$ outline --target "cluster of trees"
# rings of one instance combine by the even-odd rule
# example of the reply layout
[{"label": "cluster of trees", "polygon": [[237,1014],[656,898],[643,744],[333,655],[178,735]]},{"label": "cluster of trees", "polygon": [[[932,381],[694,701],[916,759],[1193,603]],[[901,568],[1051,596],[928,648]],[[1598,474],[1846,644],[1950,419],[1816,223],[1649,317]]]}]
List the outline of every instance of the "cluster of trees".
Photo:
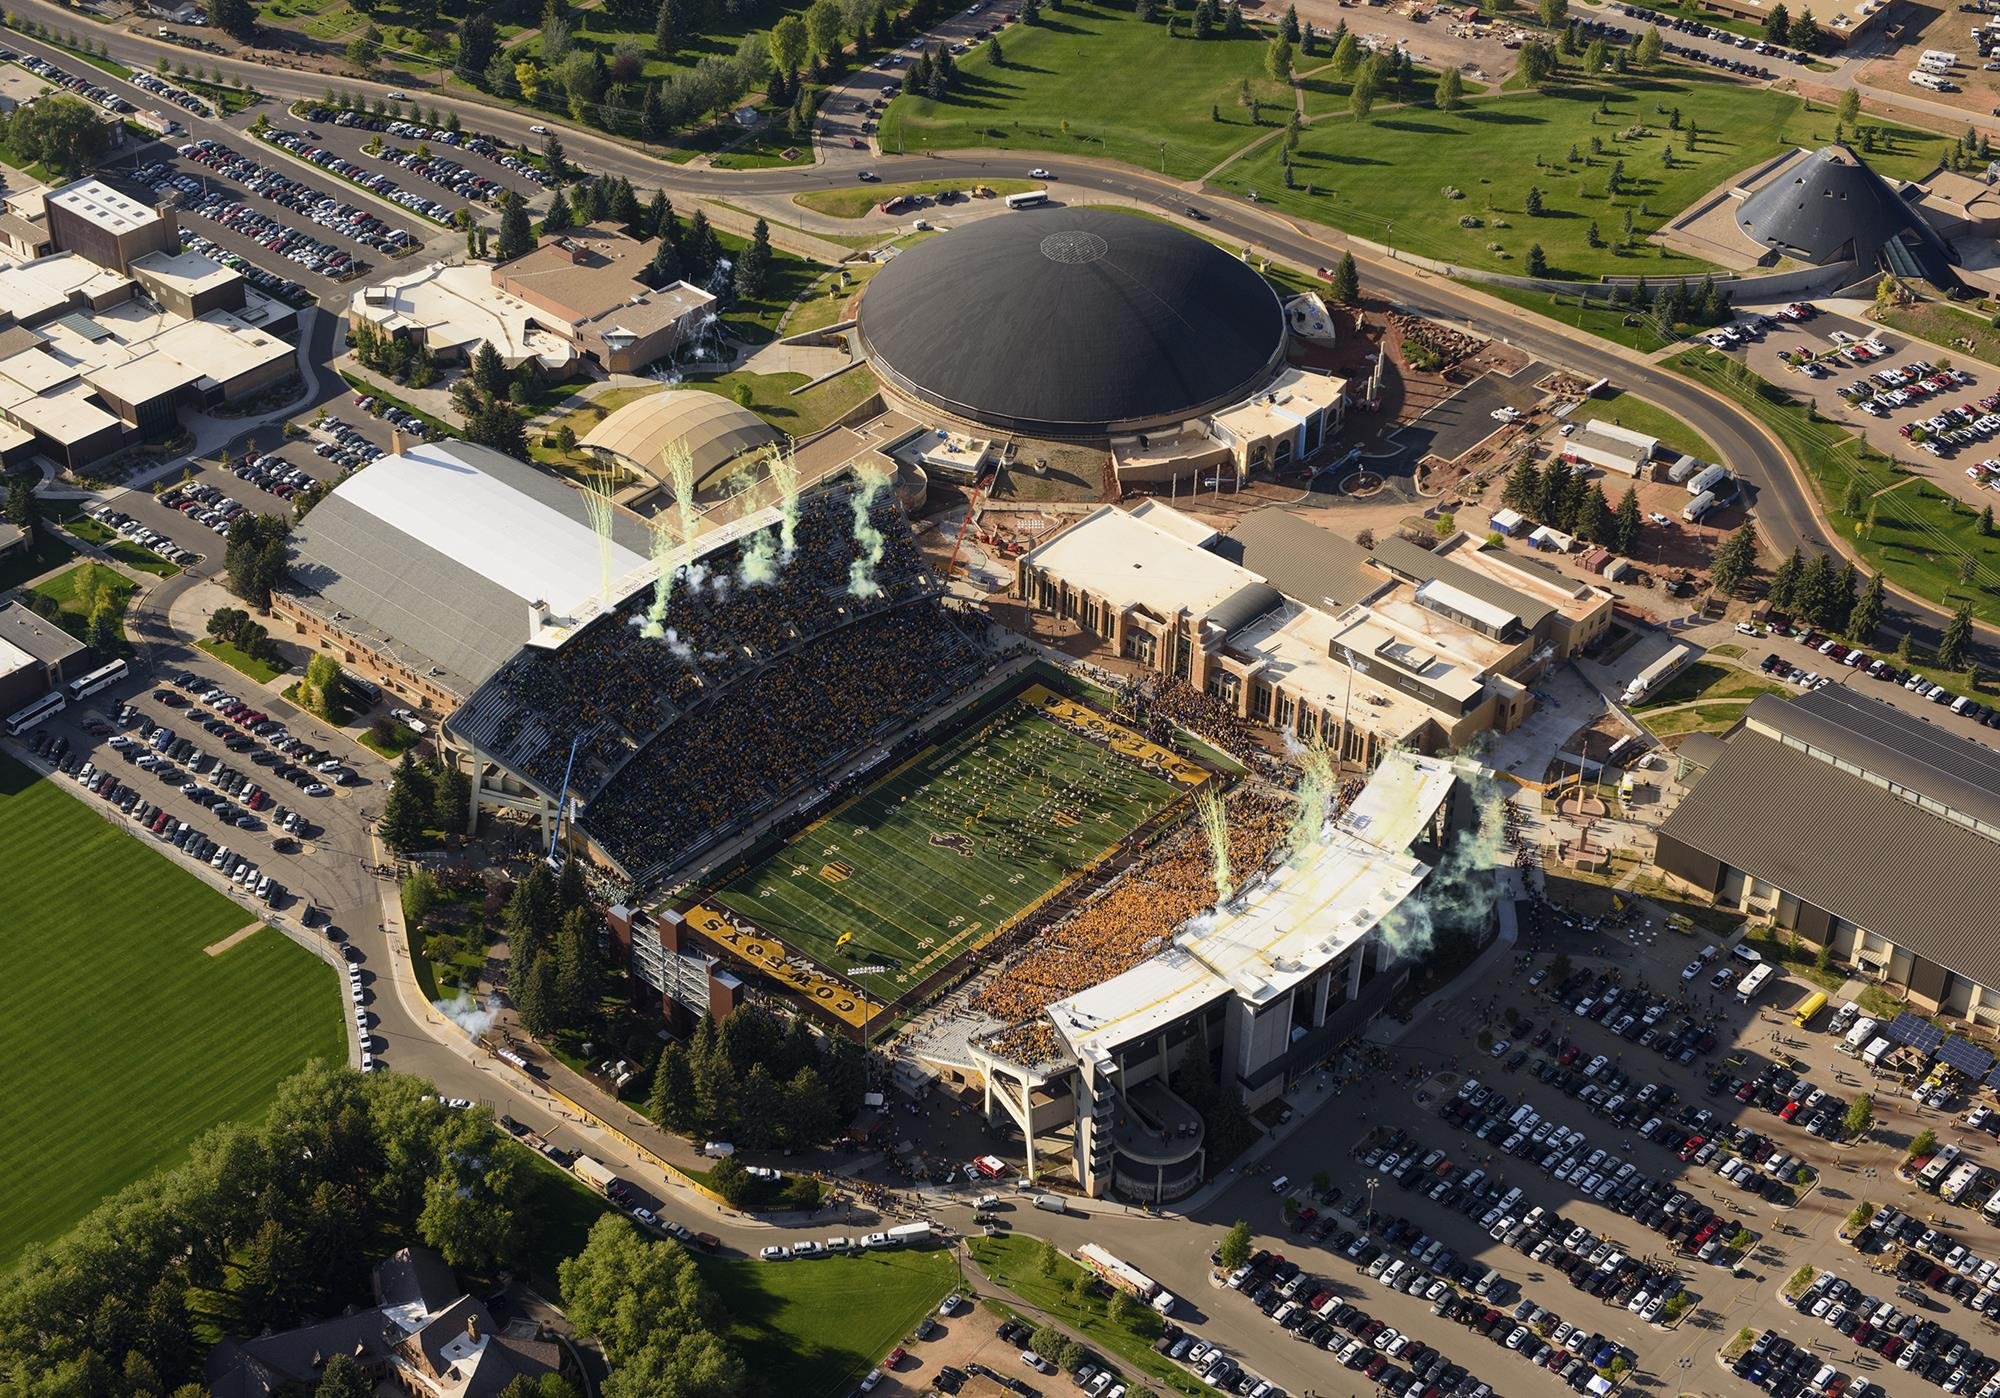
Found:
[{"label": "cluster of trees", "polygon": [[[90,646],[104,653],[116,653],[127,648],[122,623],[125,600],[131,589],[114,569],[88,559],[75,570],[71,595],[75,610],[80,611],[85,619],[81,639]],[[46,595],[29,590],[24,593],[32,610],[50,620],[60,620],[63,607]]]},{"label": "cluster of trees", "polygon": [[33,489],[39,477],[32,470],[12,475],[8,478],[4,514],[6,520],[20,529],[32,539],[40,518],[40,505]]},{"label": "cluster of trees", "polygon": [[848,1123],[860,1107],[866,1088],[866,1063],[861,1047],[845,1037],[821,1040],[800,1017],[782,1023],[758,1006],[746,1006],[729,1015],[719,1026],[705,1016],[686,1045],[668,1043],[656,1065],[649,1106],[652,1115],[667,1128],[695,1138],[728,1140],[749,1149],[804,1148],[822,1144]]},{"label": "cluster of trees", "polygon": [[1551,461],[1545,470],[1532,457],[1524,454],[1510,473],[1502,494],[1505,506],[1550,527],[1574,535],[1625,556],[1632,556],[1637,548],[1644,519],[1635,486],[1629,484],[1615,509],[1610,506],[1600,482],[1586,482],[1583,475],[1561,460]]},{"label": "cluster of trees", "polygon": [[281,664],[281,657],[275,644],[264,627],[242,609],[223,605],[211,613],[206,625],[207,635],[234,646],[252,659],[275,665]]},{"label": "cluster of trees", "polygon": [[429,386],[436,381],[437,365],[427,350],[413,340],[387,332],[366,318],[356,318],[349,323],[349,339],[356,358],[365,367],[385,375],[397,382],[420,388]]},{"label": "cluster of trees", "polygon": [[487,1280],[525,1260],[534,1224],[532,1161],[497,1128],[487,1110],[453,1111],[429,1096],[428,1084],[407,1076],[357,1072],[316,1062],[283,1083],[262,1122],[221,1125],[195,1141],[186,1163],[138,1182],[109,1198],[55,1243],[32,1247],[0,1287],[0,1368],[25,1396],[200,1394],[201,1349],[190,1312],[194,1292],[228,1291],[242,1333],[254,1334],[329,1315],[367,1296],[368,1270],[385,1238],[413,1238],[436,1248],[451,1266]]},{"label": "cluster of trees", "polygon": [[1812,53],[1821,47],[1823,40],[1822,31],[1810,8],[1806,8],[1794,19],[1787,6],[1781,1],[1767,13],[1764,28],[1764,37],[1770,43]]},{"label": "cluster of trees", "polygon": [[581,866],[570,860],[558,878],[539,862],[518,882],[501,916],[509,944],[509,993],[522,1025],[541,1039],[593,1027],[612,974],[602,949],[602,916],[590,902]]},{"label": "cluster of trees", "polygon": [[271,590],[286,577],[288,524],[281,516],[245,514],[234,519],[227,533],[224,559],[226,580],[230,591],[260,611],[269,609]]},{"label": "cluster of trees", "polygon": [[331,724],[339,725],[346,721],[348,714],[342,666],[331,655],[320,653],[314,655],[308,663],[305,675],[296,688],[299,701],[306,708]]},{"label": "cluster of trees", "polygon": [[66,177],[79,175],[101,163],[110,146],[110,129],[92,106],[72,96],[58,93],[18,106],[6,123],[7,144],[29,162],[38,162]]},{"label": "cluster of trees", "polygon": [[1862,581],[1858,570],[1851,562],[1837,567],[1832,554],[1817,553],[1809,560],[1798,548],[1773,571],[1766,596],[1773,608],[1811,626],[1839,634],[1848,634],[1858,612],[1870,635],[1880,622],[1880,578],[1869,580],[1874,599],[1869,607],[1862,607]]},{"label": "cluster of trees", "polygon": [[938,101],[944,100],[957,86],[959,75],[955,61],[948,49],[940,43],[920,53],[910,66],[905,79],[905,90],[914,95],[922,95]]},{"label": "cluster of trees", "polygon": [[411,753],[405,752],[394,775],[377,830],[387,847],[400,854],[426,846],[430,829],[463,830],[471,796],[470,776],[455,767],[419,762]]},{"label": "cluster of trees", "polygon": [[604,1398],[740,1398],[747,1388],[743,1366],[724,1338],[728,1322],[688,1254],[676,1243],[645,1237],[629,1220],[609,1212],[594,1223],[583,1251],[560,1263],[559,1277],[566,1312],[577,1329],[600,1340],[612,1370],[599,1389]]}]

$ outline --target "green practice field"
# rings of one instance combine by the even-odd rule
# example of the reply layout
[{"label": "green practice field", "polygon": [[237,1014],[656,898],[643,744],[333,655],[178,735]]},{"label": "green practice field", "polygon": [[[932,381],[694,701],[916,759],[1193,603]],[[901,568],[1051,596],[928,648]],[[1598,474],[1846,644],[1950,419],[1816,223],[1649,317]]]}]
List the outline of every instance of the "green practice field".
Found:
[{"label": "green practice field", "polygon": [[1012,703],[859,794],[710,898],[836,973],[858,964],[883,965],[885,972],[848,978],[885,1003],[894,1002],[1056,890],[1175,800],[1185,789],[1020,703]]},{"label": "green practice field", "polygon": [[112,825],[56,784],[0,757],[0,849],[6,850],[0,900],[0,1060],[8,1064],[7,1128],[0,1139],[0,1272],[12,1266],[26,1245],[58,1236],[107,1195],[180,1158],[195,1136],[215,1124],[260,1114],[280,1079],[314,1057],[344,1059],[344,1037],[333,970],[266,928],[212,958],[203,951],[254,921],[249,913]]}]

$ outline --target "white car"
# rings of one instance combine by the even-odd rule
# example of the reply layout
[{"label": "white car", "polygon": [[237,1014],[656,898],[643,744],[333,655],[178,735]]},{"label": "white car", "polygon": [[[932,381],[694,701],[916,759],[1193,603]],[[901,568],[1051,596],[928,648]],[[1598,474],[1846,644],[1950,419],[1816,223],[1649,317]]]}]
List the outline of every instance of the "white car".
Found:
[{"label": "white car", "polygon": [[530,127],[531,134],[544,135],[548,135],[548,129],[545,125],[537,124]]},{"label": "white car", "polygon": [[947,1296],[938,1306],[938,1314],[948,1317],[955,1314],[963,1303],[963,1299],[959,1293],[954,1292]]},{"label": "white car", "polygon": [[1044,168],[1036,167],[1029,172],[1029,177],[1033,179],[1044,180],[1049,180],[1055,178],[1050,171]]},{"label": "white car", "polygon": [[760,1258],[765,1261],[774,1261],[789,1260],[792,1255],[791,1250],[783,1245],[772,1245],[761,1249]]}]

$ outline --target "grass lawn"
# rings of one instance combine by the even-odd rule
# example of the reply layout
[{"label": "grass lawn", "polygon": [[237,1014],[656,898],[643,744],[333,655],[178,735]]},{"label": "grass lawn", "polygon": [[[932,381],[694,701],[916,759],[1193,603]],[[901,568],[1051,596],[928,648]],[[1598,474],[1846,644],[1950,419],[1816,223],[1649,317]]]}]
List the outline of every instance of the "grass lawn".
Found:
[{"label": "grass lawn", "polygon": [[[1291,108],[1290,90],[1265,74],[1266,35],[1254,28],[1238,39],[1170,38],[1164,21],[1139,22],[1130,6],[1072,2],[1059,11],[1044,7],[1039,25],[1010,25],[1003,31],[1004,65],[995,68],[983,43],[959,60],[960,89],[942,101],[903,95],[890,103],[880,123],[879,142],[885,152],[981,147],[1102,156],[1183,178],[1197,178],[1252,139],[1282,126]],[[1238,98],[1244,80],[1263,107],[1263,125],[1255,126]],[[1120,75],[1143,75],[1143,97],[1129,82],[1114,80]]]},{"label": "grass lawn", "polygon": [[214,638],[205,638],[197,642],[198,648],[242,673],[257,683],[264,685],[286,671],[286,667],[277,666],[251,656],[230,642]]},{"label": "grass lawn", "polygon": [[[1976,617],[2000,624],[2000,538],[1980,535],[1976,510],[1870,447],[1845,426],[1822,419],[1803,402],[1721,353],[1688,350],[1664,362],[1742,405],[1778,436],[1811,479],[1823,511],[1872,568],[1912,593],[1951,609],[1968,603]],[[1874,525],[1844,513],[1846,486],[1858,478],[1875,516]],[[1971,585],[1959,581],[1960,560],[1970,556],[1976,571]]]},{"label": "grass lawn", "polygon": [[1922,301],[1911,305],[1889,308],[1880,313],[1879,319],[1889,327],[1990,364],[2000,365],[2000,330],[1992,325],[1990,315],[1976,315],[1942,302]]},{"label": "grass lawn", "polygon": [[1670,706],[1694,702],[1753,698],[1761,694],[1787,692],[1787,686],[1737,667],[1703,660],[1689,665],[1656,695],[1635,708],[1642,713]]},{"label": "grass lawn", "polygon": [[[1341,76],[1330,63],[1325,65],[1298,80],[1304,95],[1305,114],[1310,119],[1345,115],[1351,110],[1352,76]],[[1409,85],[1404,86],[1392,84],[1378,93],[1377,104],[1383,108],[1396,103],[1427,102],[1433,97],[1439,75],[1436,70],[1415,65]],[[1485,85],[1461,75],[1462,91],[1467,97],[1485,92]],[[1282,125],[1289,113],[1281,110],[1277,115],[1277,124]]]},{"label": "grass lawn", "polygon": [[388,726],[389,740],[385,742],[377,736],[373,724],[361,734],[360,742],[388,760],[395,761],[421,741],[420,735],[406,725],[392,720],[384,720]]},{"label": "grass lawn", "polygon": [[754,1389],[786,1398],[825,1398],[846,1392],[960,1281],[959,1271],[948,1250],[926,1249],[841,1256],[775,1264],[749,1259],[697,1259],[702,1276],[715,1291],[738,1353],[744,1357]]},{"label": "grass lawn", "polygon": [[63,629],[81,640],[85,635],[89,598],[79,596],[79,583],[93,573],[117,595],[120,614],[137,590],[137,585],[104,565],[88,562],[77,565],[35,586],[33,591],[56,602],[61,610],[56,620]]},{"label": "grass lawn", "polygon": [[1151,1349],[1152,1340],[1159,1332],[1160,1318],[1144,1306],[1132,1306],[1130,1318],[1121,1326],[1110,1321],[1101,1298],[1094,1299],[1081,1314],[1070,1301],[1068,1288],[1083,1269],[1066,1257],[1059,1258],[1054,1277],[1043,1277],[1039,1265],[1042,1242],[1028,1235],[1002,1235],[970,1237],[965,1245],[975,1262],[992,1279],[1034,1307],[1065,1322],[1109,1357],[1116,1356],[1127,1370],[1136,1369],[1163,1388],[1195,1398],[1210,1392],[1189,1374]]},{"label": "grass lawn", "polygon": [[[1021,702],[1009,700],[984,719],[852,798],[710,897],[827,969],[841,970],[884,1005],[896,1001],[1062,885],[1175,800],[1185,790]],[[846,968],[863,962],[887,967],[859,977]]]},{"label": "grass lawn", "polygon": [[32,579],[75,560],[78,554],[72,545],[47,529],[37,529],[32,536],[29,547],[19,554],[0,559],[0,591],[19,587]]},{"label": "grass lawn", "polygon": [[1574,421],[1604,421],[1657,438],[1664,447],[1711,462],[1719,459],[1716,449],[1697,432],[1679,419],[1650,403],[1636,398],[1620,389],[1611,389],[1582,403],[1572,415]]},{"label": "grass lawn", "polygon": [[1578,304],[1580,298],[1465,280],[1463,284],[1584,332],[1648,354],[1666,347],[1672,341],[1662,338],[1655,320],[1628,311],[1609,307],[1600,301]]},{"label": "grass lawn", "polygon": [[[1619,238],[1623,213],[1631,211],[1637,241],[1723,180],[1795,143],[1814,147],[1831,138],[1831,113],[1806,113],[1800,98],[1673,65],[1655,74],[1479,98],[1450,114],[1424,109],[1381,112],[1368,122],[1332,117],[1306,128],[1292,161],[1297,188],[1284,188],[1277,142],[1227,169],[1216,183],[1237,193],[1251,189],[1286,213],[1329,224],[1436,259],[1496,271],[1521,272],[1530,245],[1540,243],[1554,276],[1594,277],[1600,274],[1700,275],[1702,262],[1639,240],[1630,250],[1588,246],[1592,221],[1607,245]],[[1871,162],[1885,174],[1909,178],[1932,167],[1947,138],[1904,129]],[[1669,125],[1675,108],[1700,128],[1694,150]],[[1612,199],[1605,188],[1614,161],[1624,162],[1622,193]],[[1542,214],[1524,212],[1530,186],[1541,192]],[[1602,155],[1590,154],[1593,136],[1602,143]],[[1661,151],[1670,147],[1674,165],[1665,165]]]},{"label": "grass lawn", "polygon": [[10,1266],[24,1246],[60,1235],[107,1194],[179,1159],[195,1135],[216,1124],[261,1113],[279,1080],[313,1058],[344,1058],[343,1016],[333,970],[267,927],[214,958],[202,950],[255,920],[250,913],[88,809],[69,792],[0,757],[0,847],[7,849],[7,877],[0,880],[0,925],[9,929],[0,973],[0,1054],[10,1066],[10,1117],[18,1127],[0,1135],[0,1270]]},{"label": "grass lawn", "polygon": [[803,374],[755,374],[737,371],[709,378],[689,378],[688,387],[730,395],[738,384],[749,389],[749,409],[795,438],[819,431],[859,405],[878,388],[875,378],[864,368],[854,368],[797,393],[810,380]]},{"label": "grass lawn", "polygon": [[1022,179],[995,179],[986,181],[972,180],[939,180],[861,185],[851,188],[814,191],[793,195],[793,203],[831,217],[861,219],[885,202],[899,197],[934,196],[946,193],[969,194],[976,187],[988,188],[996,198],[1041,187],[1041,182]]},{"label": "grass lawn", "polygon": [[64,524],[64,528],[72,534],[101,547],[106,554],[134,568],[162,577],[170,577],[181,571],[179,566],[120,536],[112,529],[95,519],[80,515]]},{"label": "grass lawn", "polygon": [[1748,700],[1697,705],[1668,712],[1647,713],[1642,721],[1655,736],[1663,739],[1684,736],[1697,732],[1723,733],[1742,718],[1748,704]]}]

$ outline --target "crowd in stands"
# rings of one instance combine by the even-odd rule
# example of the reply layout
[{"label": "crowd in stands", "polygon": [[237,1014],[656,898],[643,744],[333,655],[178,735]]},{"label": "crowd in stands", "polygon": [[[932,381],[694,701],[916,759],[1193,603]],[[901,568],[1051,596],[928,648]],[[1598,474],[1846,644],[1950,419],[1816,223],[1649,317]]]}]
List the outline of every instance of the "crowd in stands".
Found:
[{"label": "crowd in stands", "polygon": [[[1042,1013],[1048,1005],[1131,969],[1156,952],[1185,922],[1212,908],[1217,900],[1211,854],[1200,822],[1188,821],[1158,844],[1105,895],[1065,918],[1059,911],[1031,930],[1028,951],[992,978],[974,999],[975,1007],[1001,1019],[1018,1021],[987,1044],[995,1053],[1018,1062],[1037,1064],[1054,1060],[1060,1051],[1055,1032]],[[1288,831],[1295,803],[1278,793],[1242,788],[1227,800],[1229,863],[1240,881],[1272,859]]]},{"label": "crowd in stands", "polygon": [[1118,688],[1117,699],[1119,711],[1142,735],[1163,746],[1171,746],[1176,727],[1194,733],[1241,761],[1251,762],[1263,753],[1251,730],[1225,703],[1173,675],[1150,672],[1136,676]]},{"label": "crowd in stands", "polygon": [[[507,767],[554,792],[569,772],[572,795],[588,800],[632,754],[643,752],[687,711],[715,707],[723,694],[816,636],[850,623],[859,615],[930,595],[933,585],[892,493],[876,500],[869,519],[882,538],[883,555],[872,571],[880,594],[859,599],[850,592],[850,568],[858,554],[851,487],[808,494],[799,501],[791,557],[778,558],[776,544],[753,535],[727,543],[679,570],[655,636],[645,632],[656,591],[647,585],[557,650],[526,648],[481,688],[453,721],[454,729]],[[770,581],[745,583],[747,557],[769,563]],[[704,745],[683,736],[679,749],[731,746],[735,740]],[[571,770],[570,747],[579,734],[583,738]]]},{"label": "crowd in stands", "polygon": [[802,782],[827,776],[870,742],[887,737],[983,673],[985,656],[931,597],[870,615],[785,652],[669,727],[629,761],[585,809],[583,823],[641,880],[711,842],[711,836],[745,825]]}]

